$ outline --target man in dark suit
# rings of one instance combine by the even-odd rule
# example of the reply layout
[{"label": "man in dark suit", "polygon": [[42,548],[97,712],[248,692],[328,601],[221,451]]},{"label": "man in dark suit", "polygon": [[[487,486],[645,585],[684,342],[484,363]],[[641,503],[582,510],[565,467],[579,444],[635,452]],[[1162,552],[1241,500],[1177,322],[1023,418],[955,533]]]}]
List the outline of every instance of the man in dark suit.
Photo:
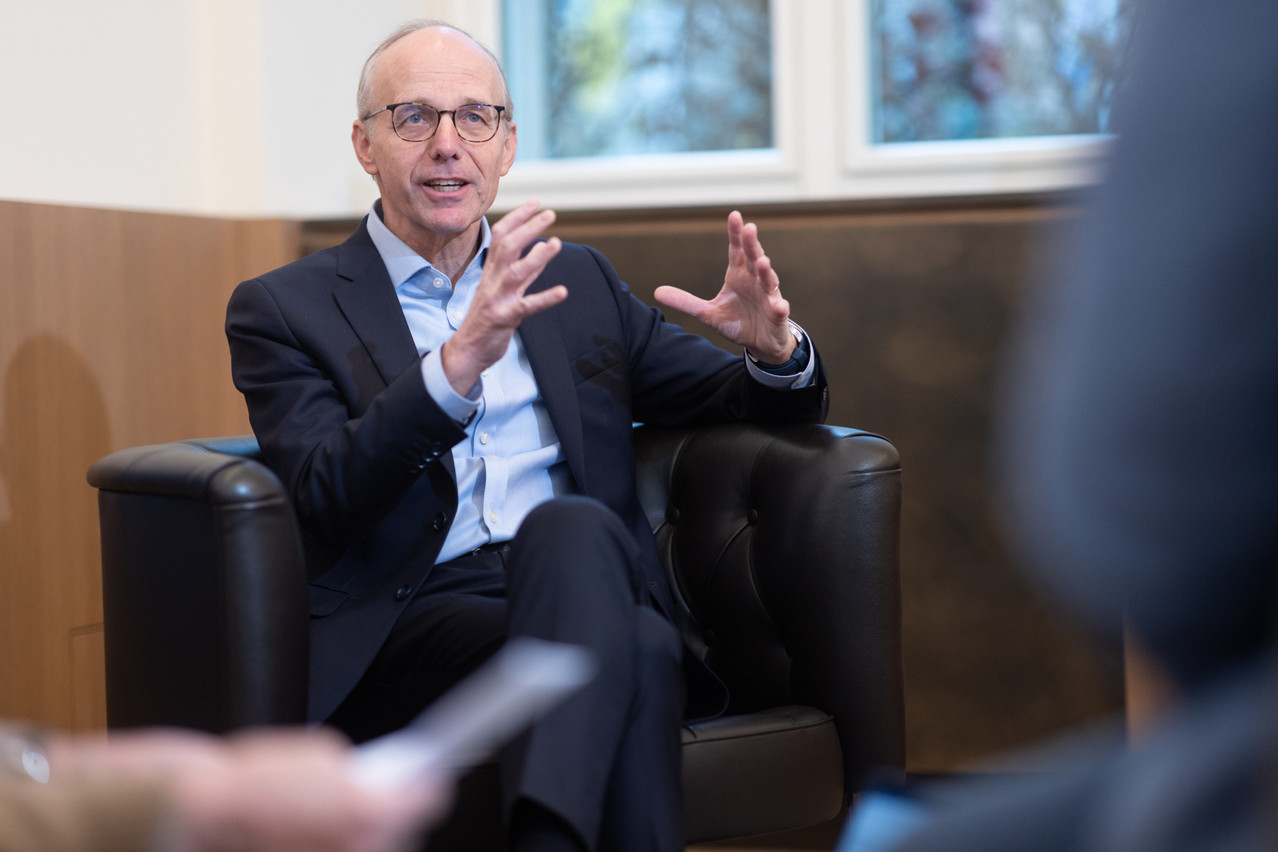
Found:
[{"label": "man in dark suit", "polygon": [[708,302],[667,286],[657,298],[694,315],[747,351],[735,356],[675,327],[631,295],[603,257],[589,248],[539,238],[555,217],[529,201],[489,227],[485,215],[516,152],[516,129],[504,79],[495,57],[464,34],[438,21],[407,24],[375,51],[364,68],[352,138],[356,155],[382,192],[368,218],[344,244],[239,285],[226,317],[235,376],[266,458],[292,492],[310,550],[312,633],[310,714],[362,739],[403,723],[513,634],[586,644],[600,660],[594,683],[549,716],[501,760],[513,841],[517,848],[681,849],[678,727],[687,697],[702,715],[724,707],[723,685],[681,655],[674,606],[636,490],[630,440],[632,422],[681,424],[739,419],[816,421],[825,416],[826,384],[818,357],[790,314],[754,226],[729,216],[729,264],[722,291]]}]

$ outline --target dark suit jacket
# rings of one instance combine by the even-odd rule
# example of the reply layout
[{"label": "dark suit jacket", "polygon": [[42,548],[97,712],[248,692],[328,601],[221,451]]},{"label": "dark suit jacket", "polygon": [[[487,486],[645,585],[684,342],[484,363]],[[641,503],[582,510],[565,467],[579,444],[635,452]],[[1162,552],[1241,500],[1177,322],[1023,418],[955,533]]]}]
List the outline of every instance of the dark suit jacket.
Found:
[{"label": "dark suit jacket", "polygon": [[[423,386],[417,352],[388,275],[364,223],[346,242],[239,285],[229,303],[227,325],[235,384],[245,396],[252,424],[266,458],[292,493],[310,551],[312,634],[310,715],[324,720],[355,684],[384,641],[398,615],[434,563],[456,512],[457,495],[450,451],[465,432],[435,404]],[[646,582],[656,606],[673,617],[675,610],[635,488],[631,443],[632,423],[681,424],[739,419],[813,421],[824,417],[828,390],[821,366],[814,387],[785,393],[767,389],[749,378],[742,359],[676,327],[630,294],[603,256],[588,247],[567,244],[531,289],[568,285],[567,302],[525,320],[519,332],[578,491],[606,504],[630,525],[640,546]]]}]

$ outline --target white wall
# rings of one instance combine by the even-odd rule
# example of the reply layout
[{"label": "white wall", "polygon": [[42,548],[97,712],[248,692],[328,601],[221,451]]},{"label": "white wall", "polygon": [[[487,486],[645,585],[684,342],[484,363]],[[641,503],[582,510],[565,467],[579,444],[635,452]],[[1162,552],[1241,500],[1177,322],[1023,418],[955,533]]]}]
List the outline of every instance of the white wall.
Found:
[{"label": "white wall", "polygon": [[471,27],[490,27],[489,4],[480,0],[115,0],[0,0],[0,117],[0,199],[231,216],[327,217],[363,212],[374,196],[372,183],[355,162],[349,140],[358,72],[367,53],[399,22],[413,16],[445,17]]}]

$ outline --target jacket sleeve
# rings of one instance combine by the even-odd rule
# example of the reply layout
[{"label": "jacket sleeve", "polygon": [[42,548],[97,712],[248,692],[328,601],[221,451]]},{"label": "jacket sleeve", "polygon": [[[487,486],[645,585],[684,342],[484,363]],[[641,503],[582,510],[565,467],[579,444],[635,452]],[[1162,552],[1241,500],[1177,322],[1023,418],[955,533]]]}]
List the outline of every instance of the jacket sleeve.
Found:
[{"label": "jacket sleeve", "polygon": [[428,395],[415,358],[409,368],[386,384],[378,375],[363,348],[345,340],[336,328],[284,310],[270,287],[259,279],[241,283],[230,299],[226,325],[235,384],[245,397],[252,426],[268,462],[290,490],[307,534],[329,545],[347,546],[365,537],[402,499],[432,465],[438,465],[465,433]]}]

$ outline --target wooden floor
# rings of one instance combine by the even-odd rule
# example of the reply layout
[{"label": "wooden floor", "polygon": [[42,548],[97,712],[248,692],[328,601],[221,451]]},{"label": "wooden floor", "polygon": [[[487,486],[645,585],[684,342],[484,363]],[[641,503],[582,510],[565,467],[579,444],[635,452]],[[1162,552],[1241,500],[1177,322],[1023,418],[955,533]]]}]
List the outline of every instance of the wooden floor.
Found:
[{"label": "wooden floor", "polygon": [[687,847],[687,852],[832,852],[836,845],[843,822],[843,817],[829,823],[806,829],[763,837],[742,839],[695,845]]}]

